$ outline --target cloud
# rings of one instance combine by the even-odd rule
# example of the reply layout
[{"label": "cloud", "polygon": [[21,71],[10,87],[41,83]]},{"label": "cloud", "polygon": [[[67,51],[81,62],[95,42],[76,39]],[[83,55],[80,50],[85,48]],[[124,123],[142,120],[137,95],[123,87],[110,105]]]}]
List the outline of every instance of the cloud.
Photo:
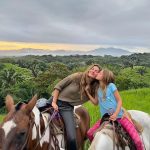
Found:
[{"label": "cloud", "polygon": [[91,0],[93,1],[85,0],[62,0],[58,1],[48,0],[23,0],[25,1],[17,0],[0,0],[0,40],[8,41],[29,42],[61,43],[88,44],[111,45],[125,46],[134,47],[141,47],[150,48],[150,32],[149,28],[150,24],[150,9],[149,11],[150,1],[148,0],[139,0],[141,1],[133,0]]}]

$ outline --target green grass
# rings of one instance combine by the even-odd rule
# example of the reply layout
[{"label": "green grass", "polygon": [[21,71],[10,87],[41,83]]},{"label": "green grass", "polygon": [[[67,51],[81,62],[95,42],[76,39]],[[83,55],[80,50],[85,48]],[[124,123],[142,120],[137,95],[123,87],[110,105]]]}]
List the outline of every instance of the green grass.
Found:
[{"label": "green grass", "polygon": [[0,117],[0,122],[2,122],[4,115],[1,114]]},{"label": "green grass", "polygon": [[123,101],[123,105],[125,108],[129,110],[130,109],[140,110],[146,112],[150,114],[150,89],[148,88],[144,88],[142,89],[132,90],[124,91],[120,93]]},{"label": "green grass", "polygon": [[[120,94],[122,98],[123,103],[123,107],[127,109],[128,110],[134,109],[135,110],[140,110],[146,112],[150,114],[150,89],[148,88],[142,88],[144,89],[140,89],[124,91],[120,92]],[[87,102],[85,105],[85,106],[88,110],[90,114],[91,120],[91,127],[100,117],[99,108],[98,106],[94,106],[94,105],[90,103],[92,102]]]}]

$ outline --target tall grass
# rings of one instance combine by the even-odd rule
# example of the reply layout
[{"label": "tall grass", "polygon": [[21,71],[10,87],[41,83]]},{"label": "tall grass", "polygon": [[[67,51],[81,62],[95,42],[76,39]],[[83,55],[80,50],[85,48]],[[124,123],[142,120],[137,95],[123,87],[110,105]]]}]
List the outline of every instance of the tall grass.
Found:
[{"label": "tall grass", "polygon": [[[128,110],[134,109],[135,110],[140,110],[146,112],[150,114],[150,89],[148,88],[142,88],[144,89],[140,89],[124,91],[120,92],[120,94],[122,98],[123,103],[123,107],[127,109]],[[90,103],[92,102],[87,102],[85,105],[85,106],[88,110],[90,114],[91,120],[91,127],[100,117],[99,107],[98,106],[94,106],[94,105]]]},{"label": "tall grass", "polygon": [[4,115],[0,115],[0,122],[2,122]]}]

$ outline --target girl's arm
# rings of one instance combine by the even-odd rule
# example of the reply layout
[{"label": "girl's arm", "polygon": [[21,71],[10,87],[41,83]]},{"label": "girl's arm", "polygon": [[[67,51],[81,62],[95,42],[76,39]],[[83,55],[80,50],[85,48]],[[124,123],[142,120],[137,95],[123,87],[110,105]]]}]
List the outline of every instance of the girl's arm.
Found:
[{"label": "girl's arm", "polygon": [[116,120],[119,113],[121,109],[122,105],[122,100],[120,95],[118,91],[119,90],[115,90],[114,95],[117,101],[117,106],[116,110],[113,114],[113,115],[110,116],[110,119],[114,121]]},{"label": "girl's arm", "polygon": [[95,98],[89,93],[89,87],[87,85],[85,89],[87,95],[92,103],[95,105],[98,105],[98,100],[96,95]]}]

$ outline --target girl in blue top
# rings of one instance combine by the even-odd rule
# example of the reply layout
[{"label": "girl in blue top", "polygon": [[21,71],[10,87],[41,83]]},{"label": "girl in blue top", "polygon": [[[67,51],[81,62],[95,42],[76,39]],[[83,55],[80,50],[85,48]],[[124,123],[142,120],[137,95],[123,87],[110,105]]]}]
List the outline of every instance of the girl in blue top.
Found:
[{"label": "girl in blue top", "polygon": [[[114,76],[111,70],[104,69],[100,71],[96,77],[96,79],[100,81],[99,87],[97,91],[97,97],[96,99],[91,96],[88,91],[89,91],[88,87],[86,87],[86,92],[89,98],[93,101],[95,100],[100,107],[100,111],[102,116],[107,113],[110,115],[110,120],[114,121],[117,119],[118,121],[129,134],[132,139],[134,142],[137,150],[144,150],[143,144],[137,131],[133,123],[129,117],[125,115],[122,109],[122,100],[118,91],[114,83]],[[90,140],[92,141],[93,137],[93,134],[99,126],[97,126],[97,122],[88,132],[87,134]],[[99,125],[99,122],[98,123]]]},{"label": "girl in blue top", "polygon": [[[122,118],[123,114],[122,105],[122,100],[118,91],[114,83],[114,75],[111,70],[104,69],[100,71],[97,76],[96,79],[100,81],[99,87],[97,91],[97,98],[96,100],[100,107],[101,116],[102,116],[106,113],[108,113],[110,116],[110,120],[111,120],[115,121],[118,118]],[[95,99],[90,95],[88,91],[88,87],[87,86],[86,91],[87,95],[89,96],[91,100]]]}]

